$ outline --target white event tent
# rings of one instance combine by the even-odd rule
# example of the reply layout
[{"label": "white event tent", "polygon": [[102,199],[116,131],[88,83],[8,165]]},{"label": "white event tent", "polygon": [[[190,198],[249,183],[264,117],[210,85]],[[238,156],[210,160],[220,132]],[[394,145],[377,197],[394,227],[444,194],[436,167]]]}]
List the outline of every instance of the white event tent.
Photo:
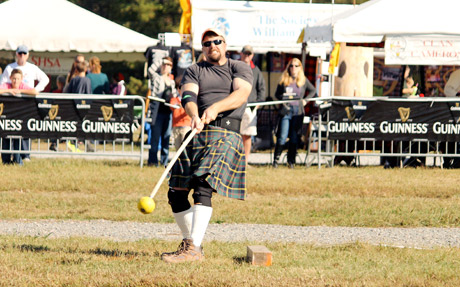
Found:
[{"label": "white event tent", "polygon": [[302,30],[305,26],[314,24],[333,15],[351,9],[353,5],[334,5],[334,11],[331,10],[332,4],[287,3],[255,1],[202,0],[191,0],[192,14],[192,36],[194,49],[201,50],[201,35],[204,30],[210,27],[218,28],[225,34],[228,50],[233,51],[240,51],[243,46],[249,44],[253,46],[255,53],[279,52],[300,54],[302,45],[297,41]]},{"label": "white event tent", "polygon": [[154,39],[115,23],[65,0],[10,0],[0,4],[0,12],[2,16],[2,28],[0,32],[0,57],[10,59],[14,58],[14,52],[18,45],[26,45],[31,51],[31,55],[37,58],[41,57],[40,61],[51,63],[57,59],[72,59],[78,52],[89,56],[96,55],[103,61],[144,61],[143,52],[150,46],[158,44],[158,40]]},{"label": "white event tent", "polygon": [[371,0],[352,9],[320,22],[315,25],[306,28],[304,40],[308,47],[323,48],[330,52],[333,42],[364,43],[377,43],[385,41],[385,52],[386,64],[402,64],[429,65],[433,64],[460,65],[460,19],[456,8],[457,0]]}]

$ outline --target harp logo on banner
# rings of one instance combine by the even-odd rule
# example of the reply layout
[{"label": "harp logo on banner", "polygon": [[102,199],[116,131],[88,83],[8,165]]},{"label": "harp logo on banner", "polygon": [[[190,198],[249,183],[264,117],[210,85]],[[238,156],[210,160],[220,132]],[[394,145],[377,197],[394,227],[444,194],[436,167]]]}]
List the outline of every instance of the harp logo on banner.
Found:
[{"label": "harp logo on banner", "polygon": [[58,114],[59,106],[60,105],[51,105],[51,107],[48,113],[49,118],[50,120],[54,120]]},{"label": "harp logo on banner", "polygon": [[0,105],[0,117],[2,115],[4,107],[4,105],[2,102]]},{"label": "harp logo on banner", "polygon": [[106,122],[110,120],[113,114],[113,107],[105,106],[101,106],[101,110],[103,115],[104,121],[106,121]]},{"label": "harp logo on banner", "polygon": [[[39,112],[41,119],[45,119],[47,116],[51,118],[51,114],[50,111],[52,107],[52,105],[54,101],[53,99],[37,99]],[[56,115],[53,117],[56,117],[57,113]]]},{"label": "harp logo on banner", "polygon": [[346,107],[345,110],[347,114],[347,116],[350,122],[354,121],[356,117],[356,114],[354,109],[352,108],[354,107]]},{"label": "harp logo on banner", "polygon": [[406,108],[400,107],[399,106],[398,111],[402,122],[404,123],[408,120],[410,115],[410,110],[411,112],[410,108]]}]

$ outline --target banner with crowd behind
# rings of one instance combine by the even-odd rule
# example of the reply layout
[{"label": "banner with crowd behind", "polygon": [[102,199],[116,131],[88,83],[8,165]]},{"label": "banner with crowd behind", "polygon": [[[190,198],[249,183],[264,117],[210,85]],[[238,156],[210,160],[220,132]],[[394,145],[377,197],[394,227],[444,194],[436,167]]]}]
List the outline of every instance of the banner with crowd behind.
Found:
[{"label": "banner with crowd behind", "polygon": [[398,140],[407,141],[417,139],[422,139],[432,141],[443,141],[454,142],[460,140],[460,100],[452,99],[439,101],[426,99],[402,100],[395,101],[382,99],[372,100],[344,100],[336,99],[332,100],[327,125],[328,136],[330,139],[349,140],[357,140],[370,138],[378,140]]},{"label": "banner with crowd behind", "polygon": [[133,114],[133,100],[129,99],[97,99],[71,98],[67,99],[39,98],[23,98],[11,96],[0,96],[0,136],[3,138],[7,136],[21,136],[25,138],[59,139],[59,138],[74,137],[79,139],[100,140],[132,139],[134,115]]}]

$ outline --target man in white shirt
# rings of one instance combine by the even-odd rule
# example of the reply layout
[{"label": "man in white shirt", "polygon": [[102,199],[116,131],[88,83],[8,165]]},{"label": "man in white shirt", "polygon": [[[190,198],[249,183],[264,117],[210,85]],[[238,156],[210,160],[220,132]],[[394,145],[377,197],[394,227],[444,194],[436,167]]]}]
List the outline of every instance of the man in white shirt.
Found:
[{"label": "man in white shirt", "polygon": [[[31,63],[27,62],[29,55],[29,51],[26,45],[19,45],[16,50],[16,62],[7,65],[0,79],[0,84],[11,82],[10,80],[11,72],[15,69],[20,69],[23,74],[23,83],[24,83],[33,88],[39,92],[43,91],[48,84],[49,80],[48,76],[39,68],[35,65]],[[22,150],[29,150],[29,139],[22,139]],[[30,159],[30,154],[25,154],[21,156],[23,156],[26,161]],[[35,86],[35,80],[39,81]]]},{"label": "man in white shirt", "polygon": [[[10,76],[13,69],[20,69],[23,73],[23,82],[29,86],[35,88],[39,92],[43,91],[48,84],[49,80],[48,76],[39,68],[35,65],[31,63],[27,62],[29,55],[29,51],[27,47],[23,45],[17,46],[16,55],[16,62],[7,65],[0,79],[0,84],[7,82],[10,82]],[[35,87],[35,80],[39,81]]]}]

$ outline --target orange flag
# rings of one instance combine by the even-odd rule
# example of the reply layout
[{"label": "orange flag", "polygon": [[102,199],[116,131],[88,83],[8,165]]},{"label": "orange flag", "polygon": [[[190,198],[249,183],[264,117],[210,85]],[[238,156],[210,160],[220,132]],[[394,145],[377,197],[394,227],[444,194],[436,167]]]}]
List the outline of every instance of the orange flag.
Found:
[{"label": "orange flag", "polygon": [[179,33],[182,34],[191,34],[191,5],[190,0],[180,0],[180,5],[183,11],[182,14],[180,22]]},{"label": "orange flag", "polygon": [[340,43],[336,43],[330,55],[330,58],[328,72],[330,74],[334,74],[335,69],[338,65],[340,52]]}]

